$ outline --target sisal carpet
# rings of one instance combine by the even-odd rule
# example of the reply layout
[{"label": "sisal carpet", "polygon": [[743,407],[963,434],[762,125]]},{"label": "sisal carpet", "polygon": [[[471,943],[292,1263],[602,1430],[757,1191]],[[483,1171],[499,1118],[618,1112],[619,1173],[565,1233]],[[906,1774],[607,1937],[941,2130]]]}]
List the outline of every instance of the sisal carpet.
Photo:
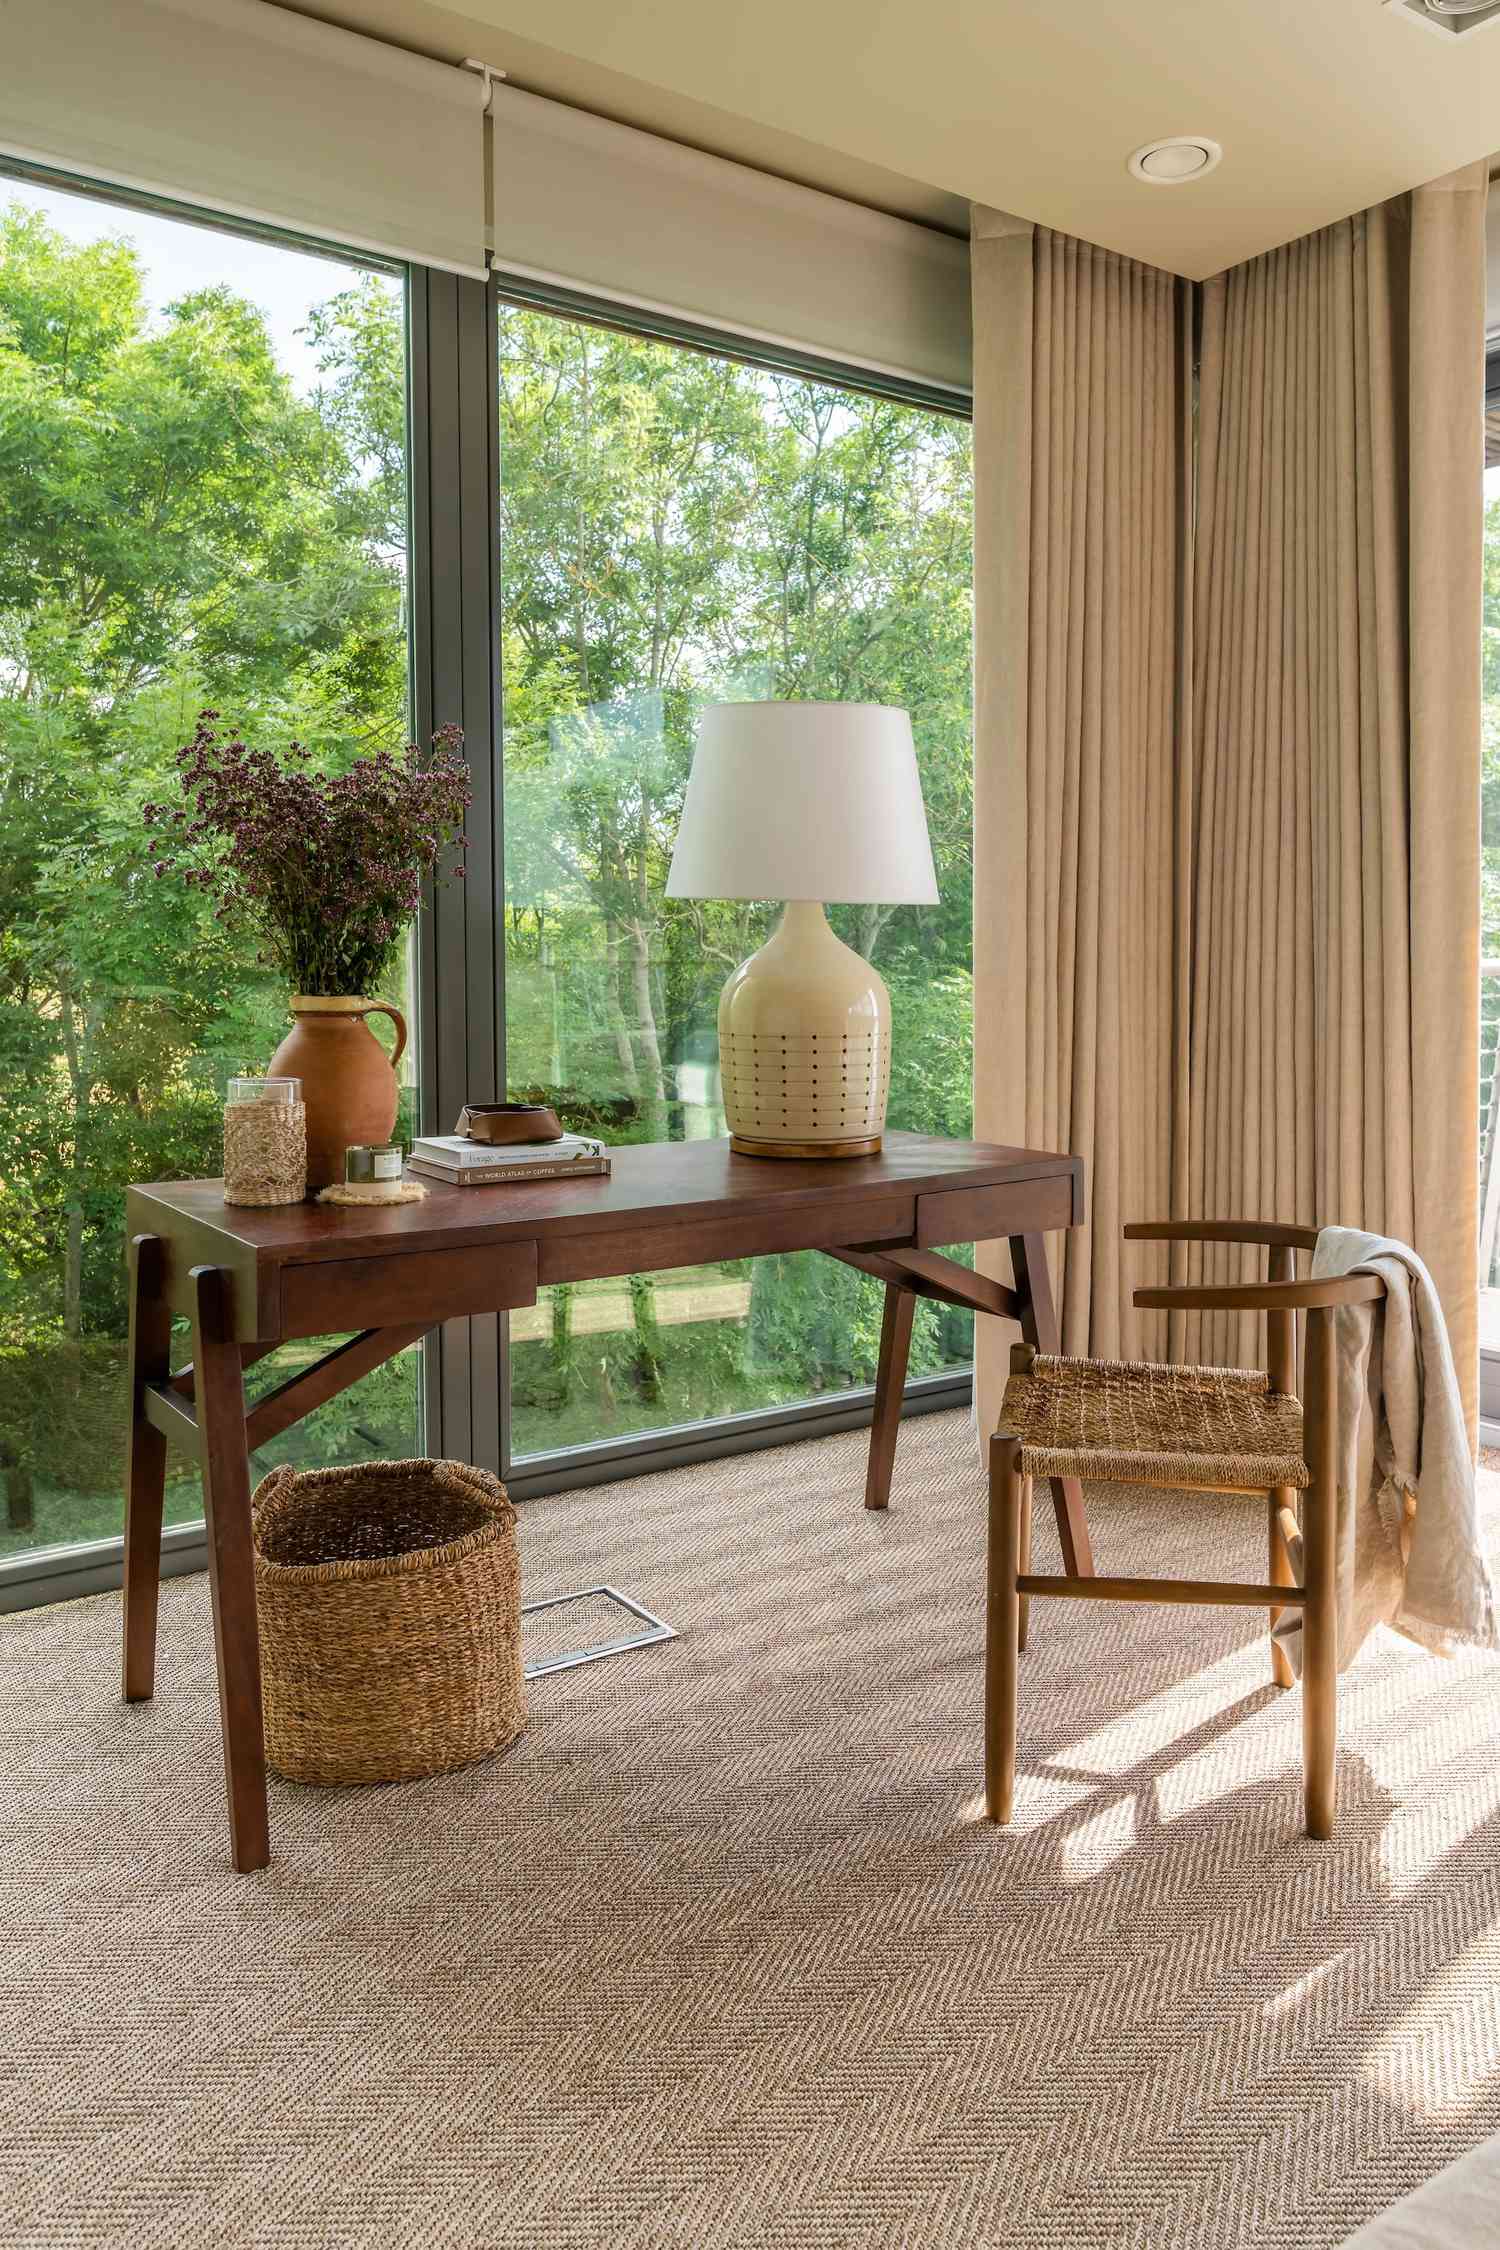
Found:
[{"label": "sisal carpet", "polygon": [[[862,1510],[862,1440],[846,1436],[532,1504],[521,1517],[528,1592],[611,1579],[683,1628],[680,1641],[534,1685],[531,1729],[496,1762],[421,1785],[337,1794],[273,1785],[274,1865],[251,1879],[227,1871],[205,1580],[165,1586],[158,1701],[129,1710],[116,1701],[118,1602],[90,1599],[0,1624],[0,2229],[13,2245],[408,2250],[1034,2244],[1163,2250],[1329,2245],[1500,2125],[1500,1661],[1476,1656],[1445,1664],[1383,1638],[1344,1682],[1341,1828],[1330,1846],[1300,1834],[1297,1697],[1270,1689],[1262,1629],[1251,1613],[1039,1603],[1023,1678],[1019,1819],[1008,1834],[982,1822],[979,1797],[981,1485],[965,1420],[946,1414],[907,1425],[888,1519]],[[1259,1577],[1263,1539],[1253,1503],[1100,1493],[1091,1511],[1100,1555],[1119,1568]],[[1486,1472],[1491,1525],[1500,1532],[1500,1476]]]}]

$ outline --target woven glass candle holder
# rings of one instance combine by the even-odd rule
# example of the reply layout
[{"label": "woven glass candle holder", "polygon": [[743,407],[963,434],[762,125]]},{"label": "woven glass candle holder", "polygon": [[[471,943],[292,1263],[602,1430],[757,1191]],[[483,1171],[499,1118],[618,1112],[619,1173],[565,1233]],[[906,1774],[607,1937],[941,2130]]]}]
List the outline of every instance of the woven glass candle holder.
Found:
[{"label": "woven glass candle holder", "polygon": [[243,1206],[282,1205],[301,1201],[307,1192],[306,1111],[299,1078],[232,1078],[224,1110],[224,1199],[227,1204]]}]

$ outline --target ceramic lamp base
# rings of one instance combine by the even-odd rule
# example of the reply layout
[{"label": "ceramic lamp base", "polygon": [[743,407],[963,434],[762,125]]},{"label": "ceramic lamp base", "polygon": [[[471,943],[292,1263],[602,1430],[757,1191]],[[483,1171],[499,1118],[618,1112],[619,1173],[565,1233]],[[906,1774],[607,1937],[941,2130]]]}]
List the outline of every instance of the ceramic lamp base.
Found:
[{"label": "ceramic lamp base", "polygon": [[719,1007],[720,1065],[725,1113],[733,1148],[741,1154],[789,1158],[847,1158],[875,1154],[881,1148],[890,1070],[890,1005],[886,986],[875,970],[832,932],[820,903],[792,901],[766,946],[737,969],[724,988]]}]

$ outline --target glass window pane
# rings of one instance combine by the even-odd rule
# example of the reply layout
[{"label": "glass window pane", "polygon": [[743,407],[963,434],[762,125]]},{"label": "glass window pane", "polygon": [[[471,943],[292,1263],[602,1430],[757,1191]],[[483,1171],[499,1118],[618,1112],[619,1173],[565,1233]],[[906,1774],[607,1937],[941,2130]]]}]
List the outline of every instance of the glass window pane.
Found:
[{"label": "glass window pane", "polygon": [[[502,653],[506,725],[506,1008],[510,1094],[553,1100],[568,1122],[622,1142],[721,1134],[715,1009],[723,979],[768,933],[776,908],[662,897],[701,706],[726,696],[891,702],[912,711],[941,891],[938,908],[833,907],[835,928],[883,971],[896,1021],[890,1125],[966,1134],[971,1102],[971,452],[966,422],[530,310],[501,308]],[[549,1291],[534,1311],[512,1317],[512,1451],[518,1455],[838,1392],[873,1381],[882,1295],[876,1283],[811,1253]],[[923,1303],[917,1315],[914,1374],[968,1366],[970,1316]]]},{"label": "glass window pane", "polygon": [[[125,1182],[218,1173],[224,1079],[265,1065],[286,1026],[285,995],[244,938],[228,933],[195,890],[153,877],[142,806],[175,796],[174,755],[205,703],[268,748],[298,737],[334,761],[406,736],[404,308],[402,284],[383,273],[98,200],[0,179],[0,1395],[0,1553],[119,1533],[122,1514]],[[409,1355],[280,1443],[277,1453],[416,1451],[419,1443],[415,1357]],[[197,1482],[173,1455],[169,1518],[201,1514]],[[276,1359],[256,1371],[263,1384],[285,1371]]]}]

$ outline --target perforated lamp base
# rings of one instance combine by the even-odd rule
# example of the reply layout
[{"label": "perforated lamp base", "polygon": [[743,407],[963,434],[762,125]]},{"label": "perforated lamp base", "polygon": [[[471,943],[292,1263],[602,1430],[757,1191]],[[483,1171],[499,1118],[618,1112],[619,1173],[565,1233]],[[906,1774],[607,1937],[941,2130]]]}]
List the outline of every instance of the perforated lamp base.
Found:
[{"label": "perforated lamp base", "polygon": [[881,1148],[890,1072],[890,1001],[879,973],[832,932],[821,903],[791,901],[767,944],[734,972],[724,988],[719,1007],[719,1043],[724,1106],[733,1150],[750,1157],[847,1158],[877,1154]]}]

